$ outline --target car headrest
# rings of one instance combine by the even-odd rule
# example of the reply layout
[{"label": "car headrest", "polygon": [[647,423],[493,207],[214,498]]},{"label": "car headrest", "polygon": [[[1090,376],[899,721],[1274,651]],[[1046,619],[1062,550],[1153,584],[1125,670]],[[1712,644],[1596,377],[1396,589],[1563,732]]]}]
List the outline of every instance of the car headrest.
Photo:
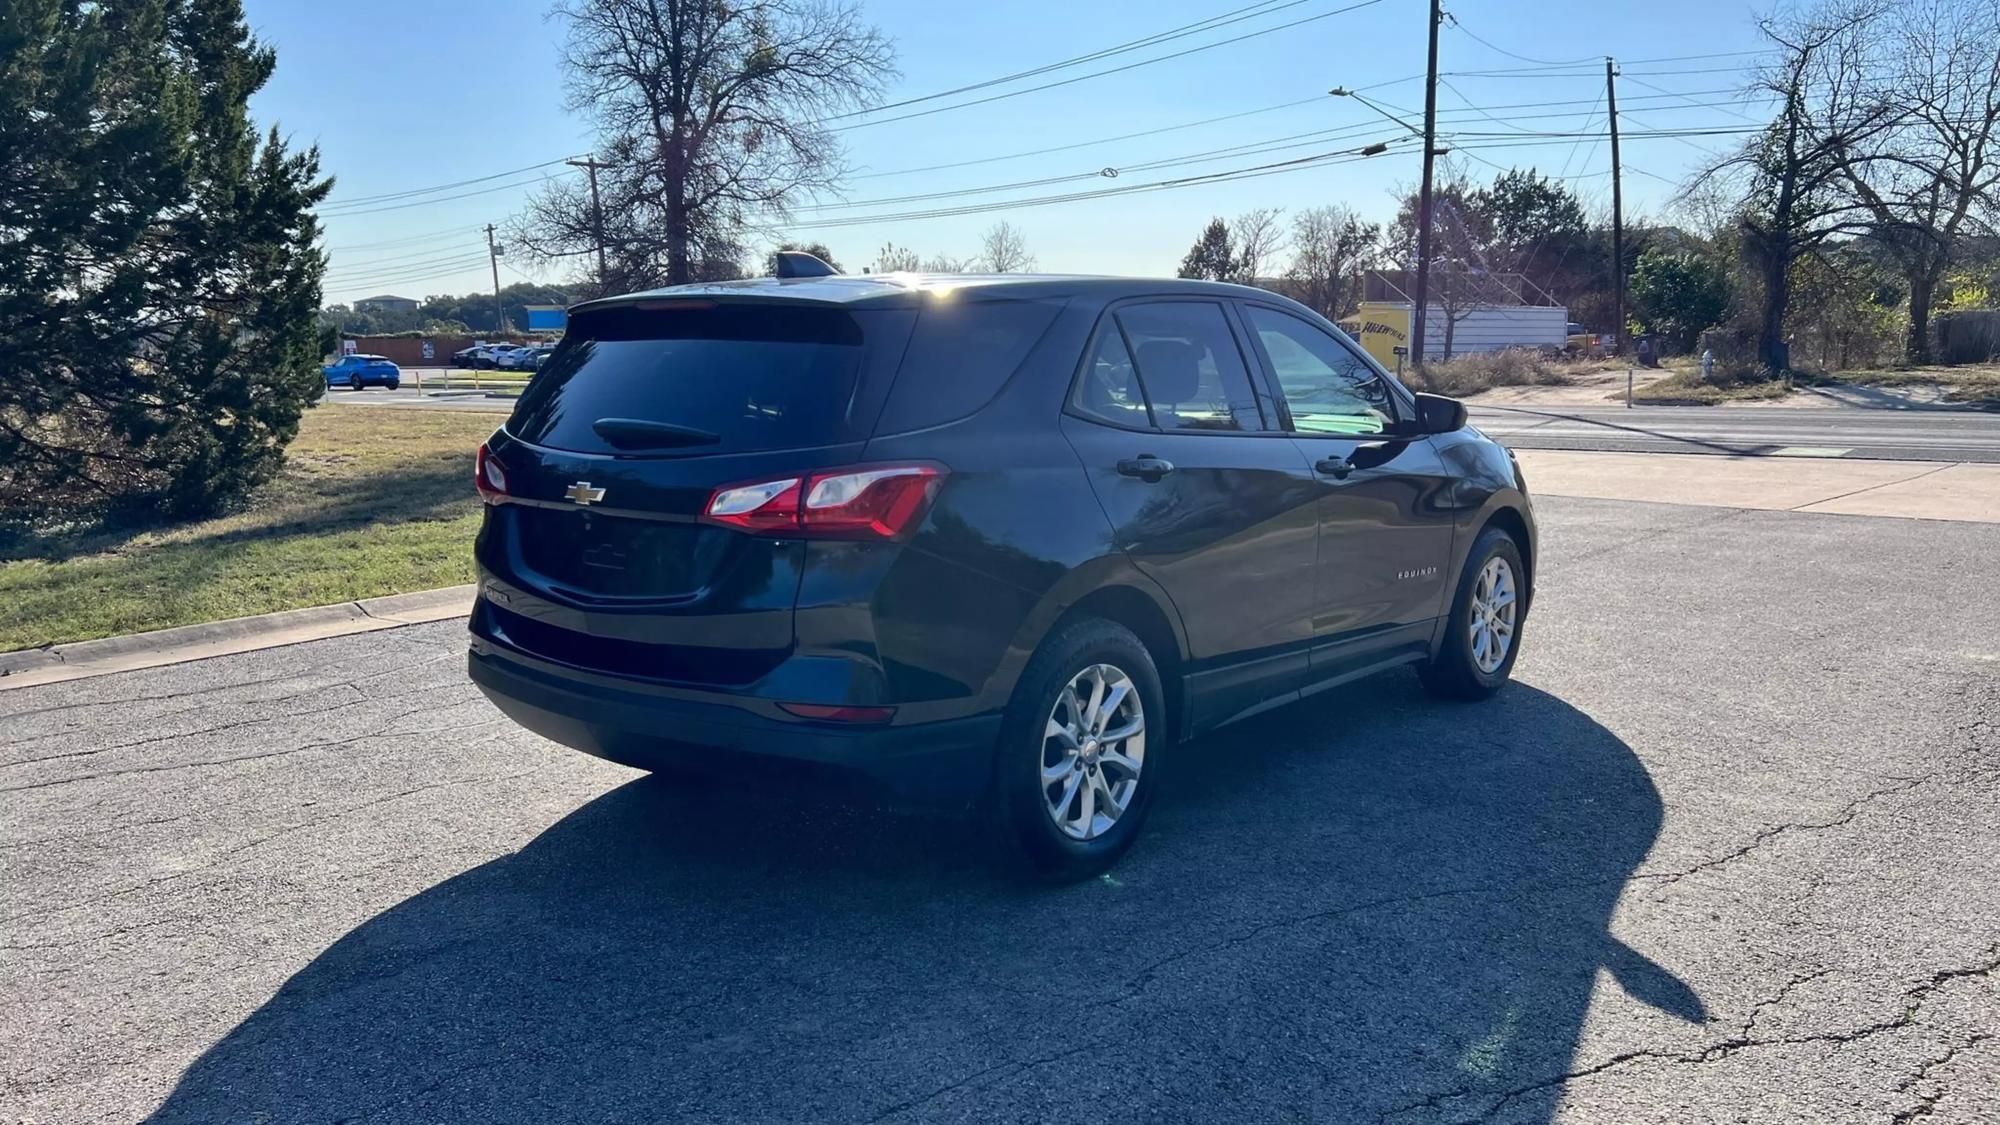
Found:
[{"label": "car headrest", "polygon": [[1137,350],[1137,364],[1151,400],[1157,404],[1179,404],[1195,398],[1199,392],[1200,380],[1197,349],[1189,342],[1167,339],[1154,339],[1140,344]]}]

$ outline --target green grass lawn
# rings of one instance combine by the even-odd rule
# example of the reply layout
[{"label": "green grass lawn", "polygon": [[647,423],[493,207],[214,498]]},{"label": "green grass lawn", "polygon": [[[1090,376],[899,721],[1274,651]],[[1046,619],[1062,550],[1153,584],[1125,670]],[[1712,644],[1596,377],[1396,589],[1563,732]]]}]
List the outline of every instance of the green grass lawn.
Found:
[{"label": "green grass lawn", "polygon": [[470,582],[470,547],[481,509],[471,479],[475,449],[501,420],[493,414],[325,405],[308,412],[281,476],[254,494],[238,513],[197,523],[139,530],[93,529],[27,537],[0,544],[0,652]]},{"label": "green grass lawn", "polygon": [[1824,378],[1828,381],[1878,387],[1891,391],[1934,390],[1940,402],[1983,407],[1987,409],[2000,409],[2000,363],[1949,367],[1929,366],[1890,369],[1845,371]]}]

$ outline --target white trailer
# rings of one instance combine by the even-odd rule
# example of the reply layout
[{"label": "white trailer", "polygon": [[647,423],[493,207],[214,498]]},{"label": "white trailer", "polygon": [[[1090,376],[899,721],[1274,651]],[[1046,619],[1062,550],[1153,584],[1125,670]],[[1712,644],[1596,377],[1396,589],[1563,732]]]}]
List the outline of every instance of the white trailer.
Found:
[{"label": "white trailer", "polygon": [[1433,304],[1430,308],[1425,324],[1425,355],[1432,360],[1445,358],[1447,329],[1451,337],[1449,355],[1458,355],[1491,352],[1514,348],[1553,352],[1563,351],[1568,339],[1568,311],[1562,306],[1521,305],[1477,305],[1459,309],[1459,316],[1454,323],[1443,307]]}]

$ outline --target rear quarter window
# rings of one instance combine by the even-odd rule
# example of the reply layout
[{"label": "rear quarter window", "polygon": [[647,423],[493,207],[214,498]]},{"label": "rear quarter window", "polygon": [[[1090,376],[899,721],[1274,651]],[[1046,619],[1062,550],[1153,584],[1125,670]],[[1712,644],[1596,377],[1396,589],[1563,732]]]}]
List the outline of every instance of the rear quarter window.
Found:
[{"label": "rear quarter window", "polygon": [[1043,337],[1066,302],[1046,299],[957,302],[946,300],[929,302],[920,314],[892,390],[876,429],[879,434],[899,433],[936,426],[972,414],[994,398]]}]

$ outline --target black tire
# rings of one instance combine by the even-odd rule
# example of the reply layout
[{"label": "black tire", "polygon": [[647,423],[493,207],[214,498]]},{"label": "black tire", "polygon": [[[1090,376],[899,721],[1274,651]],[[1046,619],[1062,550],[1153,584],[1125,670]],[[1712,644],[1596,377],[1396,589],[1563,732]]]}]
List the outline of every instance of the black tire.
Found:
[{"label": "black tire", "polygon": [[400,389],[400,379],[391,379],[386,383],[387,389],[394,391]]},{"label": "black tire", "polygon": [[357,374],[350,375],[349,386],[350,391],[358,391],[362,390],[364,385],[361,375]]},{"label": "black tire", "polygon": [[[1156,664],[1143,643],[1121,624],[1089,617],[1064,624],[1045,640],[1023,671],[1005,716],[996,753],[994,781],[1002,828],[1016,857],[1034,874],[1053,883],[1089,878],[1108,869],[1131,845],[1140,830],[1159,784],[1162,752],[1171,750],[1171,726]],[[1102,664],[1122,672],[1137,698],[1144,729],[1138,773],[1122,811],[1102,833],[1087,839],[1074,838],[1056,825],[1041,778],[1050,739],[1044,734],[1064,688],[1082,672]],[[1093,750],[1087,764],[1078,752],[1079,789],[1100,777],[1116,788],[1127,776]],[[1064,804],[1074,823],[1082,820],[1082,804]],[[1131,749],[1129,740],[1106,744],[1122,750]],[[1129,713],[1121,706],[1118,714],[1129,724]]]},{"label": "black tire", "polygon": [[[1448,699],[1475,701],[1489,698],[1506,683],[1520,651],[1527,610],[1526,572],[1518,545],[1508,531],[1491,526],[1475,541],[1458,581],[1443,640],[1436,657],[1418,666],[1419,677],[1430,692]],[[1487,671],[1475,655],[1473,633],[1474,593],[1482,573],[1495,558],[1504,560],[1514,582],[1514,617],[1504,657],[1497,666]]]}]

